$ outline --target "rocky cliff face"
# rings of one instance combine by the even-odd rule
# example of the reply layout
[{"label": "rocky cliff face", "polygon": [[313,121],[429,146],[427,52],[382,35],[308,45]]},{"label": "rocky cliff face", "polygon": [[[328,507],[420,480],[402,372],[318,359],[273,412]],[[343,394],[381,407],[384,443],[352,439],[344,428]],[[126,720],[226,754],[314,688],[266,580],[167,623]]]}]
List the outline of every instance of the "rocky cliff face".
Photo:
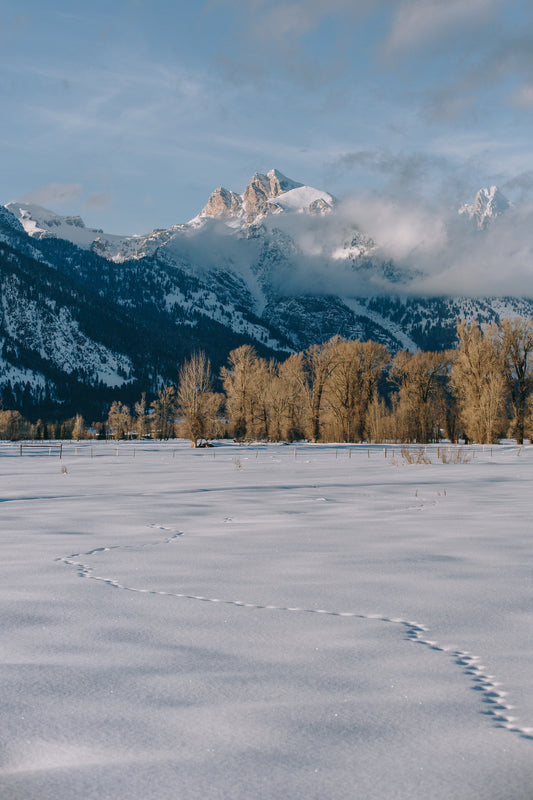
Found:
[{"label": "rocky cliff face", "polygon": [[287,177],[274,168],[267,173],[266,177],[269,182],[270,190],[270,197],[274,198],[285,192],[290,191],[296,188],[300,188],[304,185]]},{"label": "rocky cliff face", "polygon": [[269,214],[272,210],[269,205],[270,187],[266,176],[256,173],[252,178],[251,182],[245,189],[243,195],[243,205],[246,217],[246,221],[249,223],[253,222],[258,216]]},{"label": "rocky cliff face", "polygon": [[[217,188],[212,194],[199,217],[227,218],[232,217],[239,219],[245,224],[251,224],[255,222],[261,217],[281,212],[284,208],[275,202],[276,198],[294,189],[301,188],[302,184],[288,178],[276,169],[272,169],[267,174],[255,173],[241,195],[222,187]],[[316,208],[310,209],[316,213],[320,213],[321,209],[317,204]],[[324,202],[324,207],[328,204]]]},{"label": "rocky cliff face", "polygon": [[222,187],[218,187],[211,195],[200,216],[205,217],[224,218],[241,215],[243,204],[241,196]]}]

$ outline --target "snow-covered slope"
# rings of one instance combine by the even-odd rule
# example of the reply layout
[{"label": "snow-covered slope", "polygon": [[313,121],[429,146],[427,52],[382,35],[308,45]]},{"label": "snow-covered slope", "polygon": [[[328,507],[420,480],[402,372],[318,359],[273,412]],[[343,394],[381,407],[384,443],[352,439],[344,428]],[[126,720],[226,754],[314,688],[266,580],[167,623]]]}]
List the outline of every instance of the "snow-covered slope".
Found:
[{"label": "snow-covered slope", "polygon": [[56,238],[68,241],[83,249],[90,249],[112,260],[116,259],[120,261],[133,257],[142,257],[153,251],[149,243],[156,233],[144,235],[124,236],[104,233],[102,229],[88,228],[80,216],[62,216],[40,206],[19,201],[14,201],[5,206],[15,217],[20,223],[27,234],[35,238]]},{"label": "snow-covered slope", "polygon": [[57,304],[53,301],[45,304],[38,299],[26,299],[24,303],[19,302],[23,288],[20,279],[13,275],[5,278],[0,282],[2,325],[5,333],[14,341],[23,342],[26,348],[35,352],[43,359],[69,375],[78,371],[83,371],[85,379],[91,383],[103,383],[107,386],[113,387],[120,386],[133,377],[133,365],[127,356],[113,352],[102,344],[93,340],[82,331],[79,324],[68,307]]},{"label": "snow-covered slope", "polygon": [[279,195],[274,199],[269,201],[271,205],[284,211],[302,213],[306,212],[315,213],[323,213],[327,211],[331,211],[335,203],[333,196],[328,193],[306,186],[292,189]]},{"label": "snow-covered slope", "polygon": [[53,236],[53,237],[65,239],[81,247],[88,247],[103,231],[97,229],[87,228],[80,216],[62,216],[55,213],[38,205],[19,201],[7,203],[6,208],[18,219],[26,232],[31,236],[38,238]]}]

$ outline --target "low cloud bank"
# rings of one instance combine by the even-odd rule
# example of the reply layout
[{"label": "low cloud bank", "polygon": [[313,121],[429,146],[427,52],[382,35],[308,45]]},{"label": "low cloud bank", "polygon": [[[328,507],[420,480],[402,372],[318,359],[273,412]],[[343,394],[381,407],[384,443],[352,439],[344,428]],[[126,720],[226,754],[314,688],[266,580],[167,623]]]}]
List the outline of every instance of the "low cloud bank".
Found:
[{"label": "low cloud bank", "polygon": [[[298,218],[275,219],[269,224],[278,225],[293,237],[301,250],[288,281],[291,291],[327,291],[338,294],[376,294],[496,296],[533,296],[533,203],[512,207],[503,214],[490,220],[486,228],[480,230],[473,221],[453,207],[430,207],[421,200],[391,200],[375,196],[362,195],[344,200],[333,215],[320,219]],[[373,269],[367,264],[327,256],[351,241],[356,230],[373,240],[375,247],[371,254]]]},{"label": "low cloud bank", "polygon": [[200,270],[231,269],[245,278],[271,285],[276,293],[287,296],[302,294],[358,296],[379,295],[422,296],[500,296],[533,297],[533,202],[512,206],[500,216],[490,219],[486,228],[479,230],[474,220],[458,213],[457,207],[433,204],[416,198],[392,199],[372,194],[364,194],[344,199],[332,213],[322,216],[293,213],[274,215],[263,220],[269,236],[256,236],[228,227],[222,220],[208,220],[199,228],[186,231],[168,244],[174,258]]}]

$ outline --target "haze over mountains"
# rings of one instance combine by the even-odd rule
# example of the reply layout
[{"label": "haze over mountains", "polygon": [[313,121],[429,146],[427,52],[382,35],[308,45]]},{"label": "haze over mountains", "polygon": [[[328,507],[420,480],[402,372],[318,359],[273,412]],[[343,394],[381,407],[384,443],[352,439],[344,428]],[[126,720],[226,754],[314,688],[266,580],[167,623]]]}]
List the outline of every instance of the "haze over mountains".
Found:
[{"label": "haze over mountains", "polygon": [[126,401],[176,378],[180,363],[192,350],[203,348],[218,368],[232,348],[248,341],[264,355],[283,355],[335,336],[381,340],[391,349],[441,348],[453,344],[456,317],[476,318],[488,322],[504,316],[533,316],[530,210],[514,207],[495,186],[479,191],[473,203],[438,212],[406,201],[386,202],[369,197],[340,201],[327,192],[297,182],[272,169],[265,175],[257,172],[241,194],[222,187],[215,189],[198,215],[188,222],[140,235],[122,236],[87,227],[79,216],[61,216],[35,205],[16,200],[0,210],[0,278],[3,298],[0,314],[0,386],[5,407],[61,409],[66,413],[82,402],[95,413],[118,392]]}]

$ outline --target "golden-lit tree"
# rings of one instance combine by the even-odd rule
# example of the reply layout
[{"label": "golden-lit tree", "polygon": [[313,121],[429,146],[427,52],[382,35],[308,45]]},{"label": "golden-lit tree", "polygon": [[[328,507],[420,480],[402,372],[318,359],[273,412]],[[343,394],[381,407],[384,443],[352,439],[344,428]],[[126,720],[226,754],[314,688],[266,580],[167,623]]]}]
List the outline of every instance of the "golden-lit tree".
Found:
[{"label": "golden-lit tree", "polygon": [[516,438],[519,444],[523,444],[526,421],[528,414],[528,402],[532,384],[533,338],[533,320],[518,318],[516,319],[505,319],[500,322],[499,329],[499,337],[504,374],[513,415],[511,432]]},{"label": "golden-lit tree", "polygon": [[228,359],[228,366],[221,369],[221,377],[226,396],[226,406],[233,428],[233,434],[236,439],[243,439],[253,434],[255,411],[254,407],[256,399],[252,390],[253,378],[257,369],[257,355],[255,349],[249,345],[244,345],[230,352]]},{"label": "golden-lit tree", "polygon": [[397,438],[393,422],[394,415],[388,408],[383,398],[375,394],[373,399],[368,408],[366,422],[366,431],[368,439],[372,442],[380,442],[394,440]]},{"label": "golden-lit tree", "polygon": [[183,364],[180,370],[177,394],[177,405],[178,413],[184,417],[186,434],[191,440],[191,446],[196,447],[216,434],[216,428],[220,410],[223,400],[223,396],[212,391],[212,381],[210,363],[203,352],[198,352]]},{"label": "golden-lit tree", "polygon": [[152,413],[151,418],[151,426],[152,436],[161,439],[173,438],[175,434],[175,426],[177,411],[177,405],[176,390],[174,386],[170,385],[162,388],[158,393],[157,397],[151,404]]},{"label": "golden-lit tree", "polygon": [[390,359],[390,355],[385,345],[372,341],[347,341],[342,339],[336,341],[333,345],[334,354],[333,359],[335,366],[325,386],[325,398],[330,412],[336,423],[336,438],[346,442],[361,441],[365,434],[368,410],[376,392],[383,370]]},{"label": "golden-lit tree", "polygon": [[83,417],[78,413],[75,417],[72,433],[72,438],[78,441],[86,437],[86,432],[87,434],[85,423]]},{"label": "golden-lit tree", "polygon": [[135,427],[137,435],[141,438],[148,433],[150,425],[149,426],[150,420],[148,414],[148,410],[146,398],[146,393],[142,393],[141,398],[136,402],[134,407],[135,415]]},{"label": "golden-lit tree", "polygon": [[451,375],[451,385],[457,400],[460,419],[467,437],[476,442],[489,443],[506,432],[507,424],[506,406],[507,390],[504,374],[503,355],[497,326],[489,326],[483,331],[478,322],[459,322],[457,328],[459,343],[454,353]]},{"label": "golden-lit tree", "polygon": [[304,391],[306,399],[308,412],[307,429],[307,437],[316,443],[321,437],[323,402],[326,388],[338,364],[337,346],[340,341],[340,337],[334,337],[325,343],[311,346],[304,352],[303,357]]},{"label": "golden-lit tree", "polygon": [[0,439],[7,440],[16,440],[25,437],[29,429],[29,425],[19,412],[15,410],[0,410]]},{"label": "golden-lit tree", "polygon": [[107,417],[107,426],[110,430],[113,438],[118,440],[125,438],[131,427],[131,419],[129,407],[119,401],[114,401],[112,404]]},{"label": "golden-lit tree", "polygon": [[428,442],[440,436],[440,427],[445,421],[444,379],[448,373],[450,362],[449,352],[436,352],[418,351],[414,353],[399,351],[393,359],[389,375],[389,380],[398,387],[398,396],[393,415],[396,438],[406,441]]},{"label": "golden-lit tree", "polygon": [[303,353],[292,354],[278,366],[278,374],[280,390],[283,398],[283,406],[280,411],[281,419],[281,438],[291,441],[305,438],[306,400],[305,379],[303,365]]}]

